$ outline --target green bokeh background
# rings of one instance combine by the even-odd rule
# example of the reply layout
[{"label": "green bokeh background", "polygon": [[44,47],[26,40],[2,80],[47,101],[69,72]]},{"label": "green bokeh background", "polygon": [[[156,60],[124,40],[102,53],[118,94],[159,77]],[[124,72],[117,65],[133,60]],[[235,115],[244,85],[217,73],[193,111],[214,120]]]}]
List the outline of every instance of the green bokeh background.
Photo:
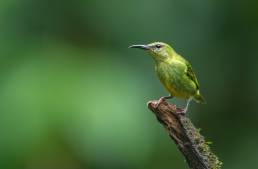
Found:
[{"label": "green bokeh background", "polygon": [[[0,0],[0,7],[0,163],[0,169],[144,169],[187,169],[187,164],[162,127],[146,107],[146,102],[167,94],[157,79],[154,72],[152,59],[141,51],[127,49],[129,45],[136,43],[146,43],[156,41],[162,41],[173,45],[176,50],[191,62],[200,82],[203,95],[209,104],[200,105],[193,102],[190,106],[189,116],[209,141],[213,142],[212,148],[223,162],[223,169],[258,169],[258,114],[257,110],[258,86],[258,1],[184,0],[132,0],[128,1],[114,0],[105,1],[97,0]],[[184,101],[172,100],[173,102],[183,106]]]}]

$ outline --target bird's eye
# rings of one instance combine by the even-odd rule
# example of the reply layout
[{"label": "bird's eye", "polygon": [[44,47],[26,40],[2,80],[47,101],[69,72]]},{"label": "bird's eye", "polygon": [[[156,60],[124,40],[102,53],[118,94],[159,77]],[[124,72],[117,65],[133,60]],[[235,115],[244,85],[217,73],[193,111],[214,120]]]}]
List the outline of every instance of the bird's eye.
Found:
[{"label": "bird's eye", "polygon": [[159,44],[158,43],[155,47],[159,49],[163,46]]}]

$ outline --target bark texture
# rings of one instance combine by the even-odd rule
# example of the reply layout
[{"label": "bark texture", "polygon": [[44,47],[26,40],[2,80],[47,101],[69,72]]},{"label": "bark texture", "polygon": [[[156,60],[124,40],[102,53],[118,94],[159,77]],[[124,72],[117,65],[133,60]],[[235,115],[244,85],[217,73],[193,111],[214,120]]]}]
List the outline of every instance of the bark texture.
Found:
[{"label": "bark texture", "polygon": [[158,120],[165,128],[168,132],[169,136],[173,139],[178,148],[183,155],[187,162],[190,169],[220,169],[222,164],[218,159],[218,157],[211,151],[209,146],[202,135],[200,134],[199,130],[195,128],[190,119],[183,114],[182,115],[182,110],[178,108],[174,105],[170,104],[165,101],[161,102],[158,107],[156,106],[158,101],[148,101],[148,107],[156,116]]}]

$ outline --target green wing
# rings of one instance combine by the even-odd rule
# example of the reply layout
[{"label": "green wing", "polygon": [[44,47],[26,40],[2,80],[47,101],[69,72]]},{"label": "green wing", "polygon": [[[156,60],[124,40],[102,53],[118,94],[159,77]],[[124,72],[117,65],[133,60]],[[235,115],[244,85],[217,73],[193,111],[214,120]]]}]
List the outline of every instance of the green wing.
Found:
[{"label": "green wing", "polygon": [[197,79],[195,73],[194,73],[192,68],[190,64],[190,63],[187,62],[186,64],[187,66],[186,74],[189,78],[190,79],[195,83],[197,89],[199,89],[199,87],[200,87]]}]

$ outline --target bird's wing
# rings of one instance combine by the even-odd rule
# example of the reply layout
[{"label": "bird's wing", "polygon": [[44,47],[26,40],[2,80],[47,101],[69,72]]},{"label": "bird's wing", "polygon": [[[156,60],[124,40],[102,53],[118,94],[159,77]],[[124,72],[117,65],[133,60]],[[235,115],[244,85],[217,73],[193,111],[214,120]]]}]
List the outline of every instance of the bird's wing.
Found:
[{"label": "bird's wing", "polygon": [[186,74],[190,80],[191,79],[195,84],[197,89],[199,89],[199,84],[196,76],[195,73],[194,73],[192,68],[189,62],[186,63],[187,69],[186,70]]}]

